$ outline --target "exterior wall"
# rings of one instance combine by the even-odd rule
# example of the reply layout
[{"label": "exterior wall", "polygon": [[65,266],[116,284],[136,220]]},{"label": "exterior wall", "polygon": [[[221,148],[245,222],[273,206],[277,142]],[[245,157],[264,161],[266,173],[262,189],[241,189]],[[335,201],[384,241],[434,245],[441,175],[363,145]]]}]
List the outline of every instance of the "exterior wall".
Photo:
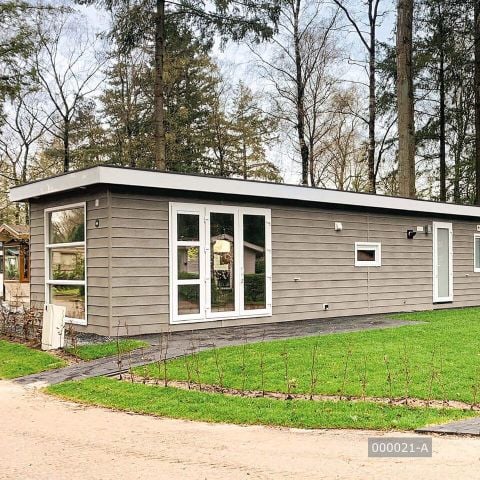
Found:
[{"label": "exterior wall", "polygon": [[[78,326],[78,330],[105,335],[110,335],[109,298],[110,294],[109,281],[109,195],[106,188],[73,193],[37,200],[30,200],[30,227],[31,231],[30,248],[30,286],[30,292],[32,305],[42,307],[45,301],[45,264],[44,209],[86,201],[87,228],[86,232],[87,252],[87,293],[88,323],[87,327]],[[95,227],[95,219],[99,219],[99,227]],[[99,206],[94,206],[97,199]]]},{"label": "exterior wall", "polygon": [[[43,208],[87,200],[88,331],[112,335],[116,333],[133,335],[163,331],[187,330],[232,325],[243,325],[353,315],[422,310],[480,305],[480,274],[473,271],[473,237],[476,232],[476,221],[348,210],[316,207],[252,203],[248,205],[272,209],[273,314],[269,317],[225,320],[177,325],[169,325],[168,217],[170,201],[235,205],[247,205],[225,199],[217,200],[166,196],[112,188],[66,196],[52,200],[32,203],[32,301],[44,302],[44,287]],[[433,269],[432,234],[418,233],[413,240],[406,239],[406,230],[416,226],[431,225],[435,220],[453,223],[454,287],[454,302],[447,304],[433,304]],[[382,242],[382,267],[354,267],[354,244],[359,241]],[[337,233],[334,229],[335,222],[342,222],[343,230]],[[101,225],[95,229],[94,222],[98,217]],[[94,200],[99,198],[100,206],[95,208]],[[329,305],[329,311],[323,311],[323,303]]]}]

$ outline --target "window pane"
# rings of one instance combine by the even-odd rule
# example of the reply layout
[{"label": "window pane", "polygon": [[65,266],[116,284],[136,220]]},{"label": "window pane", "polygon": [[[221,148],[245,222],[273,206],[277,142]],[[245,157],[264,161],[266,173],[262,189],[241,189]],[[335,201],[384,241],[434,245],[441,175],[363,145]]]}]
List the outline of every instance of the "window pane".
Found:
[{"label": "window pane", "polygon": [[358,249],[357,252],[357,260],[360,261],[372,262],[375,261],[376,257],[376,250],[374,249]]},{"label": "window pane", "polygon": [[69,286],[52,285],[50,288],[50,303],[57,305],[66,307],[66,317],[77,319],[85,319],[85,286],[77,286],[67,285]]},{"label": "window pane", "polygon": [[200,278],[199,267],[199,247],[178,247],[178,280],[198,279]]},{"label": "window pane", "polygon": [[200,313],[200,285],[178,285],[178,314],[181,315],[196,314]]},{"label": "window pane", "polygon": [[266,309],[266,272],[265,263],[266,259],[265,250],[265,217],[256,215],[243,215],[243,230],[244,242],[243,247],[244,269],[244,310]]},{"label": "window pane", "polygon": [[4,274],[5,280],[20,280],[20,252],[19,247],[8,247],[4,249],[5,261],[5,270]]},{"label": "window pane", "polygon": [[84,246],[78,247],[50,248],[50,280],[85,280],[85,263]]},{"label": "window pane", "polygon": [[50,214],[50,233],[49,237],[50,243],[61,243],[80,242],[85,240],[84,229],[84,208],[74,208],[65,210],[55,211]]},{"label": "window pane", "polygon": [[178,241],[199,241],[199,215],[193,214],[178,214],[177,219],[177,237]]},{"label": "window pane", "polygon": [[475,237],[475,267],[476,269],[480,269],[480,237]]},{"label": "window pane", "polygon": [[211,213],[210,218],[211,268],[211,312],[227,312],[235,310],[235,291],[234,268],[234,214],[226,213]]}]

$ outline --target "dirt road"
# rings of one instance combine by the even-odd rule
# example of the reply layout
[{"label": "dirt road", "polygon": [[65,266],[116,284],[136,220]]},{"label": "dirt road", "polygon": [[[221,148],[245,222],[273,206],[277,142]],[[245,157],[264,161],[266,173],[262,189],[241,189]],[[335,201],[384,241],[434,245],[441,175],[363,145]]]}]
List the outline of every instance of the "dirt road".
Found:
[{"label": "dirt road", "polygon": [[0,381],[0,479],[66,480],[201,479],[353,479],[446,479],[457,478],[480,479],[480,439],[469,438],[435,437],[433,441],[434,453],[432,459],[367,459],[367,439],[373,432],[355,431],[306,431],[287,429],[217,425],[155,418],[110,411],[101,408],[85,407],[61,401],[11,383]]}]

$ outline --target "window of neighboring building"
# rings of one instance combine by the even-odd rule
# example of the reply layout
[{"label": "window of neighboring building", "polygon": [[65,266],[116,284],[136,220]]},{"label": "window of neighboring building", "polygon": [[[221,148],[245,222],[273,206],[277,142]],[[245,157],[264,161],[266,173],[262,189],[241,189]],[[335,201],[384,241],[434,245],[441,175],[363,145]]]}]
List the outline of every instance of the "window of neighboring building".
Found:
[{"label": "window of neighboring building", "polygon": [[214,319],[270,315],[272,310],[271,276],[271,239],[270,210],[263,209],[221,206],[171,203],[170,253],[171,277],[171,322],[206,321]]},{"label": "window of neighboring building", "polygon": [[480,234],[475,234],[474,237],[474,272],[480,272]]},{"label": "window of neighboring building", "polygon": [[29,282],[29,252],[28,245],[22,244],[13,244],[4,246],[3,259],[4,282],[5,281],[27,283]]},{"label": "window of neighboring building", "polygon": [[71,322],[85,324],[87,320],[86,311],[86,291],[87,287],[86,274],[85,203],[45,210],[46,220],[46,228],[45,237],[48,241],[45,246],[46,284],[46,302],[66,307],[66,319]]},{"label": "window of neighboring building", "polygon": [[377,267],[381,266],[381,243],[365,242],[355,242],[355,266],[372,266]]}]

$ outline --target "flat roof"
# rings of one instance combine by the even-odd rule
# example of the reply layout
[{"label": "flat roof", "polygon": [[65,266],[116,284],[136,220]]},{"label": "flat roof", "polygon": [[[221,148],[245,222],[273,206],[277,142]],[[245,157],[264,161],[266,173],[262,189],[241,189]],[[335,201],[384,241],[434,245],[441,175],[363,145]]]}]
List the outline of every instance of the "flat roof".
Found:
[{"label": "flat roof", "polygon": [[9,196],[11,201],[17,202],[100,184],[139,187],[157,189],[256,197],[266,199],[276,199],[353,207],[394,210],[393,211],[480,218],[480,207],[437,202],[362,193],[357,193],[294,185],[237,179],[176,173],[108,166],[97,166],[29,183],[12,188]]}]

